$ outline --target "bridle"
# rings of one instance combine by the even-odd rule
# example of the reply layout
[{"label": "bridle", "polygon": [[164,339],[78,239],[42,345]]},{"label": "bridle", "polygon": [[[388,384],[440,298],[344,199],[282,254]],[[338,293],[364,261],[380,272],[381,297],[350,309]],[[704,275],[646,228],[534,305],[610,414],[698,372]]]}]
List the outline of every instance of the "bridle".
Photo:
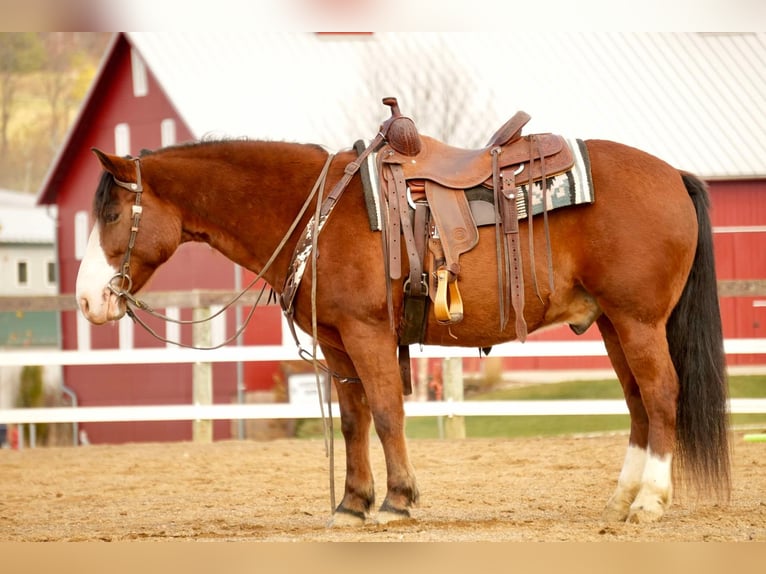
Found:
[{"label": "bridle", "polygon": [[[128,243],[120,269],[110,280],[107,286],[115,295],[137,302],[131,293],[133,284],[130,272],[130,259],[135,243],[143,208],[141,202],[143,190],[141,172],[141,165],[140,158],[132,158],[134,162],[136,170],[136,182],[127,182],[121,181],[113,176],[113,180],[115,184],[135,194],[135,201],[131,209],[132,217],[131,230]],[[118,281],[119,285],[114,284]]]},{"label": "bridle", "polygon": [[[190,325],[208,322],[222,314],[262,280],[266,272],[280,253],[291,236],[317,193],[317,189],[323,188],[334,154],[329,154],[313,188],[293,222],[272,254],[259,273],[241,291],[214,313],[201,319],[181,320],[158,312],[145,302],[137,298],[132,292],[133,282],[130,270],[131,255],[134,248],[143,210],[141,203],[143,190],[140,158],[130,158],[134,163],[136,171],[136,182],[121,181],[112,175],[114,184],[136,195],[131,210],[132,221],[128,244],[119,269],[107,284],[108,289],[117,297],[125,300],[127,309],[126,314],[158,340],[181,347],[208,350],[220,348],[230,343],[242,334],[249,323],[267,288],[266,284],[262,287],[243,322],[232,335],[220,343],[213,346],[198,346],[168,339],[157,332],[136,314],[134,309],[138,309],[164,321],[184,325]],[[314,360],[310,353],[297,342],[300,355],[307,360]]]},{"label": "bridle", "polygon": [[[246,287],[242,291],[215,313],[205,318],[193,320],[181,320],[165,315],[154,310],[146,303],[138,298],[132,293],[133,281],[130,272],[130,260],[135,244],[143,209],[141,202],[143,190],[140,158],[130,158],[134,163],[136,171],[136,182],[121,181],[113,175],[113,180],[116,185],[135,194],[135,201],[131,208],[132,222],[127,247],[119,270],[109,281],[107,286],[114,295],[125,300],[127,305],[126,313],[153,336],[161,341],[179,346],[206,350],[210,350],[224,346],[234,340],[244,331],[265,291],[265,285],[261,290],[252,308],[242,326],[229,338],[220,344],[212,347],[200,347],[170,340],[160,335],[136,315],[132,307],[138,308],[162,320],[179,324],[197,324],[207,322],[222,314],[255,285],[258,280],[262,277],[263,271]],[[281,251],[281,244],[277,252]]]}]

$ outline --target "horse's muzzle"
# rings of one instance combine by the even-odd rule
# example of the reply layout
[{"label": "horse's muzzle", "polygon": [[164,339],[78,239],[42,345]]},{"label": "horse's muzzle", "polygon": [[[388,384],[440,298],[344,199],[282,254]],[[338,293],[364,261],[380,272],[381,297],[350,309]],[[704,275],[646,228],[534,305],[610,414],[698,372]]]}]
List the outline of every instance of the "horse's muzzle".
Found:
[{"label": "horse's muzzle", "polygon": [[100,297],[93,294],[83,294],[78,296],[78,306],[84,317],[90,322],[97,325],[103,324],[109,321],[113,321],[118,320],[124,316],[126,312],[126,303],[124,299],[113,292],[109,287],[105,287],[100,293]]}]

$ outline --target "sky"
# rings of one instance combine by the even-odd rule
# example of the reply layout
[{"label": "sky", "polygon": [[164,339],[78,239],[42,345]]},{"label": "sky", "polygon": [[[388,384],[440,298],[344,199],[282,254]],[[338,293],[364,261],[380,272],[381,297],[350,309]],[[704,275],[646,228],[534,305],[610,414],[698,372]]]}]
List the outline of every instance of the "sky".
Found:
[{"label": "sky", "polygon": [[229,30],[375,31],[432,31],[491,30],[538,29],[543,33],[567,30],[674,31],[758,31],[766,29],[766,3],[761,0],[569,0],[548,0],[540,2],[511,0],[203,0],[197,1],[177,0],[0,0],[0,21],[5,31],[36,30],[152,31],[159,30],[208,30],[214,27]]}]

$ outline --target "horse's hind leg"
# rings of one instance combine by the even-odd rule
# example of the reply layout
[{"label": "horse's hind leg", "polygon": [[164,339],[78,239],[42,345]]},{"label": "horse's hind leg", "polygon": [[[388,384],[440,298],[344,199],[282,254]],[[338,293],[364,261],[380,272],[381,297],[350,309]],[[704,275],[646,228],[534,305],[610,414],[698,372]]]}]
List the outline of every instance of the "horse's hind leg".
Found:
[{"label": "horse's hind leg", "polygon": [[630,415],[630,433],[628,446],[616,489],[607,503],[604,513],[604,519],[611,521],[624,521],[628,516],[630,506],[633,502],[640,488],[642,475],[645,462],[648,439],[648,419],[637,383],[628,365],[617,335],[612,324],[606,316],[602,315],[597,322],[611,362],[621,384]]},{"label": "horse's hind leg", "polygon": [[[335,381],[341,415],[341,430],[344,438],[346,450],[346,474],[343,498],[335,510],[330,526],[354,526],[363,524],[374,501],[374,482],[369,459],[369,443],[371,415],[361,382],[340,382]],[[356,372],[347,355],[331,348],[322,348],[331,370],[349,376],[356,376]]]},{"label": "horse's hind leg", "polygon": [[628,448],[616,490],[607,504],[605,518],[615,520],[627,520],[631,522],[650,522],[659,519],[671,502],[672,492],[671,465],[675,439],[676,408],[678,395],[678,380],[669,352],[664,326],[652,325],[633,319],[623,319],[617,328],[607,317],[601,317],[598,323],[614,367],[622,385],[631,417],[631,431]]}]

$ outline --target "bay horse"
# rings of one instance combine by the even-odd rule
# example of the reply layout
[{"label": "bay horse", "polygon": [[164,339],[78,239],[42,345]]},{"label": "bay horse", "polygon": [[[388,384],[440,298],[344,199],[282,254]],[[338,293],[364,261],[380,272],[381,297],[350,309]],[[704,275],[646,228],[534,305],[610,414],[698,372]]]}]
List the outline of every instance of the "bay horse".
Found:
[{"label": "bay horse", "polygon": [[[730,488],[727,418],[727,387],[707,191],[702,181],[643,151],[613,141],[587,140],[595,203],[550,212],[549,230],[554,274],[550,285],[541,283],[539,293],[527,292],[523,315],[530,332],[555,324],[569,324],[579,332],[596,323],[624,393],[630,415],[630,433],[623,465],[604,512],[605,519],[644,523],[661,519],[671,502],[674,469],[684,471],[688,483],[726,498]],[[296,244],[314,209],[308,209],[293,232],[286,233],[324,169],[327,183],[338,181],[357,154],[349,149],[333,155],[317,144],[238,140],[196,142],[142,153],[139,158],[124,158],[94,150],[104,170],[94,199],[95,222],[77,278],[76,297],[82,314],[95,325],[117,320],[126,313],[126,301],[113,286],[114,279],[130,277],[128,290],[138,291],[184,241],[206,242],[236,263],[258,274],[270,263],[262,277],[278,292],[283,288]],[[420,495],[406,445],[402,379],[397,358],[397,333],[390,320],[390,292],[396,322],[402,309],[402,280],[395,281],[389,292],[380,234],[370,230],[359,174],[355,174],[317,240],[319,256],[313,273],[307,274],[294,299],[294,321],[309,334],[315,323],[318,343],[335,380],[346,452],[345,491],[331,518],[330,525],[359,525],[372,518],[381,523],[408,518]],[[484,348],[517,338],[513,320],[501,325],[497,299],[495,234],[491,228],[482,227],[477,247],[461,256],[461,279],[465,316],[462,322],[445,327],[429,313],[423,340],[425,344]],[[371,512],[375,496],[369,453],[371,422],[383,446],[387,473],[386,494],[375,516]],[[534,260],[523,271],[528,292],[532,264],[540,276],[547,273],[545,261]],[[522,220],[520,237],[524,253],[528,249],[527,222]],[[541,225],[533,225],[534,242],[546,242]],[[270,261],[284,235],[288,240]]]}]

